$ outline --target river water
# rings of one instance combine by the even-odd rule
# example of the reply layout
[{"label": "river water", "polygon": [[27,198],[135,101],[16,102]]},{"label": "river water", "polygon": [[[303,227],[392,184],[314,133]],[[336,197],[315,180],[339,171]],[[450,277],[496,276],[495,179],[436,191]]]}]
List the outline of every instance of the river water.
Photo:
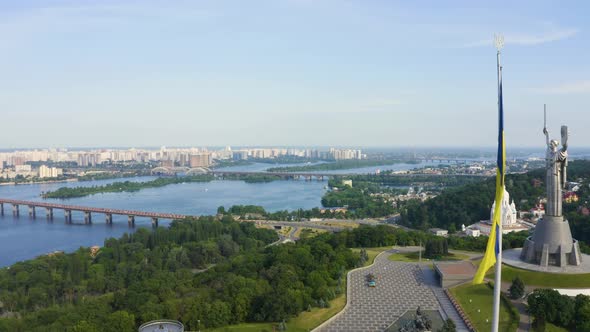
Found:
[{"label": "river water", "polygon": [[[246,183],[242,181],[232,181],[221,180],[205,183],[196,183],[176,184],[158,188],[150,188],[131,193],[108,193],[64,200],[51,199],[46,200],[62,204],[121,209],[185,214],[190,215],[210,215],[216,213],[217,207],[244,204],[260,205],[269,211],[302,209],[308,209],[321,206],[321,198],[326,189],[327,182],[313,181],[275,181],[267,183]],[[4,216],[0,216],[0,266],[5,266],[51,252],[61,250],[68,252],[83,246],[102,245],[105,239],[111,237],[118,237],[133,230],[128,227],[126,216],[113,216],[113,225],[106,225],[103,214],[94,214],[92,225],[84,225],[82,213],[72,212],[73,224],[66,224],[62,210],[54,210],[54,220],[46,220],[44,209],[38,207],[36,219],[28,217],[28,207],[20,206],[20,217],[13,217],[11,205],[5,203]],[[40,194],[46,191],[55,190],[61,187],[90,186],[97,186],[125,179],[61,183],[0,186],[0,197],[23,200],[41,200]],[[396,164],[391,165],[350,170],[333,171],[329,173],[368,173],[380,169],[406,170],[427,165]],[[224,168],[224,170],[247,171],[261,171],[276,165],[258,164]],[[136,227],[151,227],[151,219],[137,217]],[[154,177],[141,177],[126,179],[132,181],[148,181]],[[160,220],[160,228],[169,224],[170,220]]]}]

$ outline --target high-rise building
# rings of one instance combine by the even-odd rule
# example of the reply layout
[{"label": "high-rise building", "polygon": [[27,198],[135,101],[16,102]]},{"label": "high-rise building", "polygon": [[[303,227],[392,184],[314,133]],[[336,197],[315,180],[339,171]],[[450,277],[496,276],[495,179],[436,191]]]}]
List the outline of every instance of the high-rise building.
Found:
[{"label": "high-rise building", "polygon": [[189,165],[191,168],[200,167],[209,167],[210,163],[210,156],[209,154],[202,153],[200,154],[194,154],[190,155]]},{"label": "high-rise building", "polygon": [[63,174],[63,170],[59,168],[53,167],[48,167],[45,165],[41,165],[39,168],[39,178],[55,178],[60,176]]},{"label": "high-rise building", "polygon": [[248,158],[248,151],[242,150],[238,150],[236,151],[232,151],[232,159],[235,160],[247,160]]}]

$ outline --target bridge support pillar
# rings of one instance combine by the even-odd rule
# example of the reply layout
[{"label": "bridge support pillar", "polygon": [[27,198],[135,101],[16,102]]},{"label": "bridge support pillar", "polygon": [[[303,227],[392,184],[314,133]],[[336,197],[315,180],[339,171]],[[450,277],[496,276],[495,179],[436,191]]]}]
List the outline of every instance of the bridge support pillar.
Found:
[{"label": "bridge support pillar", "polygon": [[28,212],[30,217],[34,218],[36,217],[36,213],[35,206],[29,205],[28,210],[29,208]]},{"label": "bridge support pillar", "polygon": [[91,224],[92,222],[92,216],[90,211],[85,211],[84,214],[84,218],[85,224]]},{"label": "bridge support pillar", "polygon": [[108,225],[112,225],[112,214],[106,214],[106,224]]},{"label": "bridge support pillar", "polygon": [[13,215],[15,216],[19,216],[19,205],[15,204],[13,206]]},{"label": "bridge support pillar", "polygon": [[128,223],[129,227],[135,227],[135,217],[133,215],[129,215],[128,218]]},{"label": "bridge support pillar", "polygon": [[152,226],[153,228],[157,228],[158,226],[158,218],[156,217],[152,217]]},{"label": "bridge support pillar", "polygon": [[53,219],[53,208],[46,208],[46,215],[47,219]]},{"label": "bridge support pillar", "polygon": [[65,222],[69,224],[72,223],[72,214],[71,210],[64,210]]},{"label": "bridge support pillar", "polygon": [[0,203],[0,215],[3,216],[4,214],[4,204],[2,203]]}]

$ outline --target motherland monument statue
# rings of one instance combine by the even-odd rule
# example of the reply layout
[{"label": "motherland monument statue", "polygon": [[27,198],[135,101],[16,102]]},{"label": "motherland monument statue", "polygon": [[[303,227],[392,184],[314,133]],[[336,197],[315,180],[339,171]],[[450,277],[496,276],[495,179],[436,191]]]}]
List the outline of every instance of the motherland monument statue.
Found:
[{"label": "motherland monument statue", "polygon": [[567,151],[568,145],[568,126],[561,126],[562,149],[559,149],[559,141],[551,140],[547,129],[545,119],[545,125],[543,129],[547,144],[546,157],[546,182],[547,202],[544,217],[538,222],[533,235],[526,240],[520,258],[527,262],[546,266],[550,265],[564,267],[568,265],[581,265],[581,256],[578,241],[572,238],[571,232],[568,221],[564,219],[562,209],[563,190],[566,184],[568,155]]}]

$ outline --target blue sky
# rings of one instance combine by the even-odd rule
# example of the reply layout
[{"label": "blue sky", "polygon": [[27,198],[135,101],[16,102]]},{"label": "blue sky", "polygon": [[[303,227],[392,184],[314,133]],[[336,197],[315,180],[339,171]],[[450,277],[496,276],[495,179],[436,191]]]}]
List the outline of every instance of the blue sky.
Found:
[{"label": "blue sky", "polygon": [[589,2],[510,1],[323,1],[301,0],[244,1],[0,1],[0,147],[93,146],[255,145],[422,146],[493,146],[496,141],[496,59],[492,41],[495,31],[505,34],[506,44],[503,53],[507,147],[542,146],[542,103],[548,103],[550,129],[556,137],[561,123],[570,125],[572,146],[589,146],[590,74]]}]

